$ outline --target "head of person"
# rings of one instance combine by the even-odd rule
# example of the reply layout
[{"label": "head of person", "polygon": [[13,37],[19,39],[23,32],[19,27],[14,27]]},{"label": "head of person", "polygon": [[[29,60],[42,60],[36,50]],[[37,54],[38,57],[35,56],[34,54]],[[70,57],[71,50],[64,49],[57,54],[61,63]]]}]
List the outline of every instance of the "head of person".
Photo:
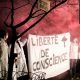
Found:
[{"label": "head of person", "polygon": [[2,29],[1,31],[0,29],[0,38],[4,38],[2,39],[6,40],[8,39],[8,32],[7,31]]}]

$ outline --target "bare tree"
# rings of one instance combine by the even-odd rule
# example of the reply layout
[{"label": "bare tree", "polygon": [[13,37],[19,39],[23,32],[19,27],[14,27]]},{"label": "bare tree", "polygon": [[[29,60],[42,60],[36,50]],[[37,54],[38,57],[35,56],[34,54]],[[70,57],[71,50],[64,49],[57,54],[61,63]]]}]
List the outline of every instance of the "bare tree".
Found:
[{"label": "bare tree", "polygon": [[[6,19],[4,23],[6,24],[5,25],[11,29],[12,33],[11,46],[12,44],[10,55],[9,61],[8,72],[8,76],[7,80],[12,80],[12,74],[14,59],[15,58],[14,51],[14,46],[15,42],[18,38],[22,36],[28,31],[32,28],[36,26],[34,25],[36,25],[50,12],[54,9],[67,1],[68,0],[53,0],[53,4],[55,4],[49,9],[51,10],[46,11],[40,10],[42,9],[38,9],[37,10],[36,5],[38,1],[39,0],[35,0],[35,1],[32,5],[31,10],[30,8],[30,12],[28,16],[27,18],[26,16],[26,19],[16,25],[12,24],[14,23],[14,14],[15,12],[14,11],[18,8],[14,9],[14,0],[10,0],[11,4],[11,9],[10,7],[11,10],[8,16],[7,15],[7,19],[10,14],[11,14],[10,18],[11,16],[11,20],[10,24],[7,24]],[[34,18],[35,18],[38,17],[38,18],[33,24],[32,23],[30,27],[26,29],[18,36],[16,34],[16,29],[20,28],[21,26],[25,24],[29,21]]]}]

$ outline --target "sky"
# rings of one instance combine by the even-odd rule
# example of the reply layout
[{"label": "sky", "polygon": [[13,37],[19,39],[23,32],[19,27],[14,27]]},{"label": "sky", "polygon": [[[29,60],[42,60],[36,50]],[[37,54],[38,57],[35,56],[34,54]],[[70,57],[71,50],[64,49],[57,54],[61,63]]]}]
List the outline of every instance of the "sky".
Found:
[{"label": "sky", "polygon": [[[80,29],[79,20],[79,7],[78,0],[67,0],[65,3],[59,6],[53,10],[40,22],[33,28],[27,32],[26,33],[24,36],[28,35],[29,34],[44,35],[60,34],[61,33],[70,32],[72,38],[73,37],[78,37],[80,36],[80,32],[79,27]],[[23,21],[29,14],[29,12],[31,8],[31,4],[33,4],[35,0],[30,0],[30,4],[27,4],[27,1],[29,0],[14,0],[14,9],[15,7],[14,16],[14,25],[15,25]],[[10,11],[11,5],[10,0],[0,0],[0,22],[1,26],[0,26],[2,29],[5,25],[4,24],[5,19],[8,25],[9,23],[10,25]],[[38,19],[38,17],[34,19],[32,19],[27,23],[23,25],[23,26],[16,30],[21,33],[22,32],[32,24]],[[26,6],[23,6],[24,5]],[[21,6],[23,7],[20,7]],[[18,8],[19,7],[21,8]]]}]

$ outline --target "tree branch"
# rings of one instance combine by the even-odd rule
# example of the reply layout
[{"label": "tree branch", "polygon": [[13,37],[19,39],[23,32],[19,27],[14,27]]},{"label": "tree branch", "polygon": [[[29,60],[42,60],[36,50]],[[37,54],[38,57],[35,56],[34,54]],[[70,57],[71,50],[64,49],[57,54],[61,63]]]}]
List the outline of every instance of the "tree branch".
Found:
[{"label": "tree branch", "polygon": [[16,39],[16,30],[13,25],[14,21],[14,1],[13,0],[9,0],[11,1],[12,10],[11,8],[11,22],[10,26],[12,31],[12,38],[11,42],[12,40],[11,46],[11,50],[9,59],[8,72],[8,76],[7,80],[12,80],[12,74],[13,70],[14,58],[15,58],[14,53],[14,47]]},{"label": "tree branch", "polygon": [[5,8],[10,9],[12,8],[6,7],[0,7],[1,8]]},{"label": "tree branch", "polygon": [[38,10],[37,10],[33,13],[31,14],[33,15],[42,10],[40,9]]},{"label": "tree branch", "polygon": [[5,20],[5,22],[6,22],[11,12],[12,11],[10,11]]},{"label": "tree branch", "polygon": [[5,22],[3,23],[7,26],[5,27],[9,27],[10,29],[10,26]]},{"label": "tree branch", "polygon": [[31,16],[27,16],[29,17],[20,23],[14,26],[15,28],[15,29],[20,27],[30,20],[31,18]]},{"label": "tree branch", "polygon": [[62,4],[68,0],[65,0],[63,1],[58,4],[57,4],[53,7],[47,12],[38,20],[28,28],[17,37],[18,38],[22,36],[23,35],[32,28],[40,22],[46,15],[54,9]]},{"label": "tree branch", "polygon": [[32,18],[38,17],[39,16],[44,14],[46,13],[42,13],[34,16],[33,14]]},{"label": "tree branch", "polygon": [[14,9],[15,10],[16,10],[27,5],[28,3],[21,6]]},{"label": "tree branch", "polygon": [[36,0],[32,7],[29,15],[25,20],[14,26],[16,28],[18,28],[23,25],[31,19],[33,10],[38,0]]},{"label": "tree branch", "polygon": [[12,27],[14,22],[14,2],[15,1],[11,0],[12,9],[11,10],[11,22],[10,26]]},{"label": "tree branch", "polygon": [[36,5],[38,0],[36,0],[32,6],[30,13],[31,16],[32,14],[32,13]]},{"label": "tree branch", "polygon": [[[45,14],[45,10],[44,13],[37,14],[38,13],[41,11],[41,9],[37,10],[34,13],[32,13],[32,18],[34,18],[39,16]],[[37,15],[36,15],[37,14]]]}]

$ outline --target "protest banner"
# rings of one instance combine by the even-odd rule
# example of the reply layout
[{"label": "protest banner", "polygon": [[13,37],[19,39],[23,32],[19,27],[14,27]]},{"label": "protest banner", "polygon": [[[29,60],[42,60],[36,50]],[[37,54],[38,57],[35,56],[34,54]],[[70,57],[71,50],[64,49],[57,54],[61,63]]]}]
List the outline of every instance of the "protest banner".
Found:
[{"label": "protest banner", "polygon": [[[27,43],[28,47],[28,51],[29,67],[29,71],[31,72],[31,76],[34,78],[38,77],[36,78],[42,78],[42,77],[46,79],[49,78],[56,76],[70,69],[70,63],[69,54],[70,50],[69,52],[70,48],[70,34],[68,33],[63,33],[65,34],[50,35],[46,36],[32,35],[30,34],[28,38],[28,45]],[[32,79],[34,80],[36,79]]]}]

